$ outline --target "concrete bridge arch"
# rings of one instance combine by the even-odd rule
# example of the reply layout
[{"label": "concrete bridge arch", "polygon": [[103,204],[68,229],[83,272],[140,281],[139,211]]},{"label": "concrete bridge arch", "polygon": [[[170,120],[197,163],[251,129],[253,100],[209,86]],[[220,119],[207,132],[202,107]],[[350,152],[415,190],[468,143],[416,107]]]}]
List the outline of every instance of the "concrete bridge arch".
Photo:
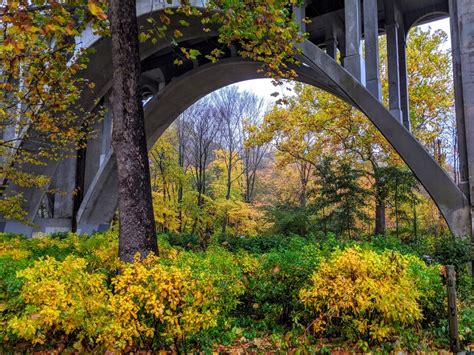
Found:
[{"label": "concrete bridge arch", "polygon": [[[471,235],[471,204],[465,191],[459,188],[410,133],[407,123],[408,106],[406,62],[403,69],[403,43],[405,36],[399,27],[402,20],[409,24],[409,14],[404,15],[400,7],[403,1],[345,0],[343,8],[329,13],[340,25],[343,16],[345,39],[338,44],[337,37],[342,31],[328,30],[328,19],[322,16],[323,29],[309,28],[310,37],[302,46],[301,66],[296,68],[300,81],[316,86],[337,96],[362,111],[383,134],[418,178],[438,206],[453,233],[457,235]],[[83,192],[79,198],[58,197],[52,207],[53,215],[46,218],[38,218],[38,209],[44,196],[38,191],[24,191],[28,204],[29,218],[39,224],[42,231],[77,229],[80,233],[106,229],[117,207],[117,182],[115,161],[110,144],[111,119],[110,113],[98,127],[100,135],[90,143],[83,156],[58,163],[52,162],[41,171],[50,176],[55,176],[54,183],[69,190],[79,187]],[[177,68],[172,66],[172,53],[168,43],[160,42],[154,46],[146,42],[141,49],[143,61],[143,84],[151,98],[145,107],[147,137],[149,149],[163,131],[190,105],[207,94],[224,86],[241,81],[260,77],[256,70],[260,64],[242,60],[237,56],[235,50],[229,48],[226,58],[215,64],[196,61]],[[103,97],[106,102],[111,83],[111,58],[107,57],[109,42],[86,33],[80,41],[85,46],[94,46],[97,52],[92,55],[86,75],[97,84],[95,96],[82,98],[82,106],[92,109],[96,97]],[[386,21],[385,27],[389,54],[390,108],[385,108],[380,101],[380,80],[377,76],[378,63],[372,50],[378,41],[380,20]],[[182,29],[186,45],[196,46],[205,51],[214,45],[215,33],[205,34],[201,32],[198,23]],[[158,16],[164,5],[157,1],[143,0],[138,2],[137,8],[142,24],[148,16]],[[4,225],[4,231],[19,231],[30,235],[34,229],[8,220]],[[421,6],[418,12],[413,11],[414,24],[421,19],[433,18],[438,12],[423,13]],[[366,43],[365,69],[360,46],[363,35]],[[294,9],[297,17],[310,10],[311,0],[305,8]],[[342,66],[335,61],[337,50],[343,57]],[[362,4],[364,4],[364,33],[362,33]],[[381,2],[384,7],[383,19],[379,13]],[[445,6],[448,2],[439,0],[440,6]],[[390,54],[396,54],[396,59],[391,60]],[[63,178],[68,171],[70,179]]]}]

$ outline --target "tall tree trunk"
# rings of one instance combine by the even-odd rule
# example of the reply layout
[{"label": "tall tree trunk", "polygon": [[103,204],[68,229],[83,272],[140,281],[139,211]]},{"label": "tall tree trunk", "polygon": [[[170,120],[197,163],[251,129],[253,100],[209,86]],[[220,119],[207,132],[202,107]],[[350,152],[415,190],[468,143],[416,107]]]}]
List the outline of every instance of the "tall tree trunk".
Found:
[{"label": "tall tree trunk", "polygon": [[[183,231],[183,195],[184,189],[183,185],[183,181],[180,177],[178,184],[178,212],[179,228],[179,232],[182,233]],[[181,133],[180,131],[179,136],[178,163],[183,172],[184,172],[184,153],[183,138]]]},{"label": "tall tree trunk", "polygon": [[371,159],[371,162],[373,171],[373,175],[375,178],[375,182],[374,186],[375,190],[375,198],[376,202],[375,209],[375,224],[374,235],[384,235],[386,230],[386,208],[383,194],[382,193],[383,187],[382,185],[383,183],[380,176],[380,168],[375,160]]},{"label": "tall tree trunk", "polygon": [[418,238],[418,229],[417,216],[416,201],[414,198],[412,202],[413,214],[413,234],[416,241]]},{"label": "tall tree trunk", "polygon": [[399,187],[398,178],[398,172],[395,178],[395,215],[396,229],[396,233],[397,239],[399,236],[399,195],[398,191]]},{"label": "tall tree trunk", "polygon": [[112,88],[113,126],[112,144],[116,155],[118,174],[119,235],[119,257],[126,262],[133,262],[134,256],[138,253],[143,257],[151,252],[158,253],[155,225],[153,213],[149,164],[147,152],[142,101],[139,91],[139,78],[141,73],[139,53],[138,32],[135,0],[110,0],[111,14],[113,84]]},{"label": "tall tree trunk", "polygon": [[386,224],[386,220],[385,213],[386,209],[385,207],[385,203],[377,198],[376,200],[375,215],[375,227],[374,234],[377,235],[381,235],[385,234]]},{"label": "tall tree trunk", "polygon": [[[226,193],[225,198],[228,202],[229,201],[231,196],[232,176],[232,171],[233,167],[232,163],[233,157],[233,152],[232,148],[229,152],[229,159],[227,169],[227,170]],[[222,234],[225,234],[228,222],[228,218],[227,205],[226,207],[222,224]]]},{"label": "tall tree trunk", "polygon": [[233,159],[233,151],[232,149],[229,153],[229,158],[227,170],[226,190],[225,200],[230,200],[231,193],[232,179],[232,175],[233,163],[232,165]]}]

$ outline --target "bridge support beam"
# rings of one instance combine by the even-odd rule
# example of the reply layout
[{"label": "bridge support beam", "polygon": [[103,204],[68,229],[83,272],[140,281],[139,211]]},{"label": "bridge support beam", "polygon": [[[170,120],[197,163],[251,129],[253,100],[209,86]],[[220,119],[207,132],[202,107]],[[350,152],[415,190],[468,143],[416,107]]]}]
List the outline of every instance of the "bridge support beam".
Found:
[{"label": "bridge support beam", "polygon": [[380,76],[379,72],[378,25],[378,7],[377,0],[364,0],[363,6],[364,10],[364,27],[365,49],[365,56],[366,86],[369,92],[374,95],[377,99],[381,100],[382,98]]},{"label": "bridge support beam", "polygon": [[338,46],[337,35],[335,25],[333,22],[326,24],[325,42],[326,52],[329,56],[335,60],[337,60],[337,50]]},{"label": "bridge support beam", "polygon": [[451,20],[452,53],[453,59],[456,118],[457,123],[460,176],[459,187],[468,197],[470,201],[471,217],[471,239],[474,245],[474,74],[474,25],[474,3],[470,0],[449,0],[449,8]]},{"label": "bridge support beam", "polygon": [[388,74],[389,88],[389,111],[401,124],[403,119],[402,116],[400,90],[399,52],[399,43],[398,39],[399,33],[399,25],[396,18],[395,5],[394,1],[385,1],[385,10],[386,22],[385,26],[387,41]]},{"label": "bridge support beam", "polygon": [[56,190],[54,200],[53,218],[71,219],[73,214],[73,194],[75,187],[75,178],[76,160],[73,158],[69,158],[60,162],[56,172],[53,186]]},{"label": "bridge support beam", "polygon": [[305,12],[306,8],[306,2],[305,0],[302,6],[293,6],[293,18],[295,22],[299,27],[301,33],[307,32],[306,31],[306,25],[304,20],[306,16]]},{"label": "bridge support beam", "polygon": [[109,95],[105,96],[105,101],[104,105],[106,110],[102,124],[100,134],[101,138],[100,157],[100,166],[104,163],[105,158],[109,153],[111,149],[112,127],[112,109],[111,104],[109,99]]},{"label": "bridge support beam", "polygon": [[363,72],[362,64],[361,41],[361,5],[360,0],[345,0],[345,6],[344,10],[345,14],[345,57],[343,63],[344,67],[358,80],[361,82],[365,82],[365,76]]},{"label": "bridge support beam", "polygon": [[402,25],[399,30],[398,37],[399,70],[400,80],[400,103],[402,115],[402,122],[405,127],[411,132],[411,127],[409,109],[409,99],[408,84],[409,86],[408,77],[407,65],[406,44],[406,33]]}]

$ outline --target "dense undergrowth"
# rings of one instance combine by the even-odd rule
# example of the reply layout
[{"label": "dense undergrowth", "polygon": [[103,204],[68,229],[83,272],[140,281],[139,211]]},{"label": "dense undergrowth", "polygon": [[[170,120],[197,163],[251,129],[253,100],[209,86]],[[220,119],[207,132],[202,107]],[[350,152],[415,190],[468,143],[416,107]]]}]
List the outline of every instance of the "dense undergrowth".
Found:
[{"label": "dense undergrowth", "polygon": [[443,281],[441,263],[455,263],[458,273],[460,330],[463,346],[468,348],[474,341],[474,311],[470,280],[465,266],[467,245],[447,238],[423,237],[406,244],[393,237],[375,237],[370,240],[342,241],[331,235],[238,237],[220,236],[206,245],[194,236],[163,235],[159,237],[160,257],[149,257],[132,265],[122,265],[117,258],[117,238],[114,232],[88,236],[69,234],[29,239],[7,234],[0,234],[0,351],[7,352],[30,350],[63,349],[100,352],[105,350],[128,351],[135,349],[169,350],[178,351],[283,350],[296,349],[323,352],[332,348],[387,351],[401,349],[409,351],[448,348],[446,293]]}]

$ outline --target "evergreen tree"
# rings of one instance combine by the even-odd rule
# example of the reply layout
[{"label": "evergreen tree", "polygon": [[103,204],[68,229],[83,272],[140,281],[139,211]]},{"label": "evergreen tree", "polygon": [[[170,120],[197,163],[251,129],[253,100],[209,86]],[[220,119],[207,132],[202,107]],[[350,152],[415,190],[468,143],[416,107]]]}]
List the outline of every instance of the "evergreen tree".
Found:
[{"label": "evergreen tree", "polygon": [[319,187],[315,191],[317,195],[314,206],[318,213],[318,222],[325,233],[331,231],[341,235],[352,237],[354,232],[358,232],[357,221],[364,221],[368,219],[367,215],[363,210],[368,192],[360,183],[363,172],[353,167],[347,162],[335,162],[333,157],[324,157],[320,163],[316,166],[316,179]]}]

